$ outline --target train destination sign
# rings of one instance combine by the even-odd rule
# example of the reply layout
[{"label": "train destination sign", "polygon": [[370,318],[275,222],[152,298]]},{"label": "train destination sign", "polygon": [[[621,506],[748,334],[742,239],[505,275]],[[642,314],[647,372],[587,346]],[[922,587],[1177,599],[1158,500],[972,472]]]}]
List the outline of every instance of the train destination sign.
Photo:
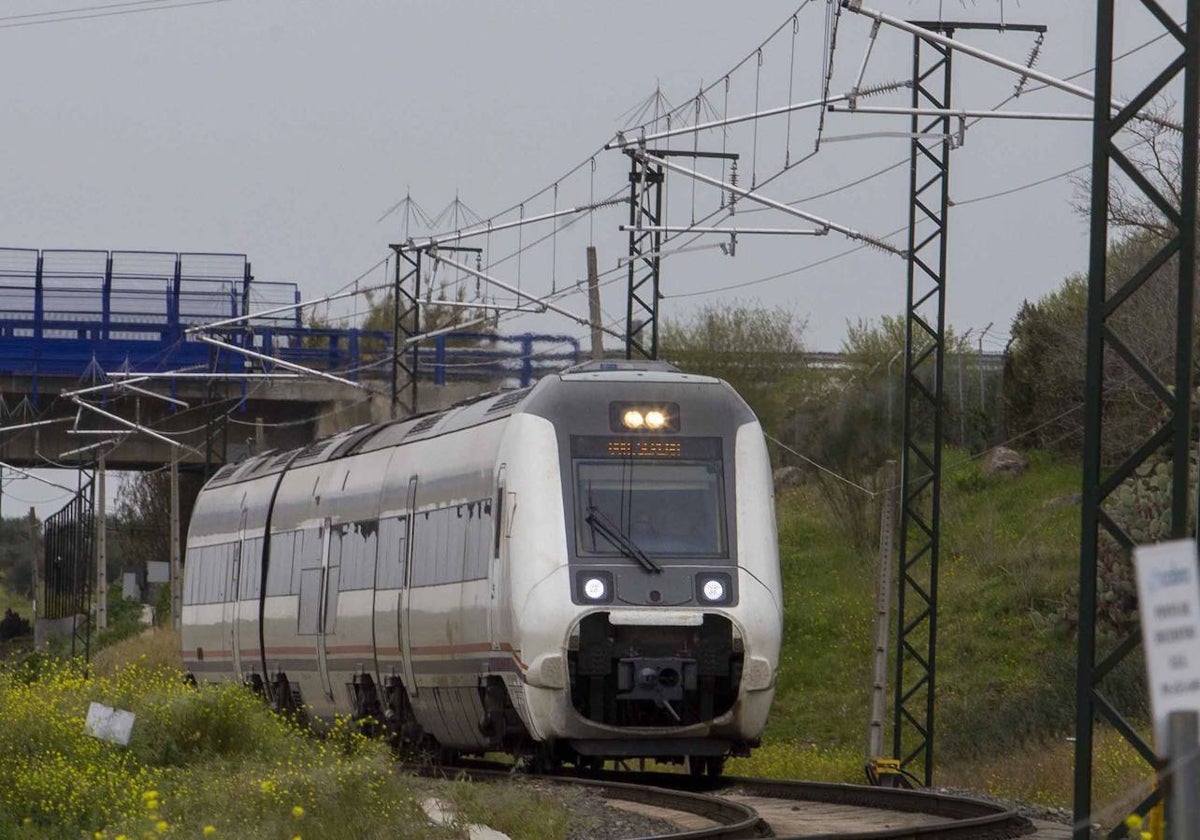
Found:
[{"label": "train destination sign", "polygon": [[1134,558],[1139,596],[1139,608],[1145,645],[1151,704],[1155,727],[1156,747],[1161,756],[1167,750],[1167,718],[1172,711],[1200,710],[1200,580],[1197,573],[1197,549],[1195,540],[1179,540],[1135,548]]}]

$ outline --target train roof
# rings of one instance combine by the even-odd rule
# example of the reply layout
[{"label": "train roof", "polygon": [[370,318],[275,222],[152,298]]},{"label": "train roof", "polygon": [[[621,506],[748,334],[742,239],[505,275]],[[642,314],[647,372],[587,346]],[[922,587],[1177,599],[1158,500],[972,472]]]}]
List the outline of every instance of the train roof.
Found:
[{"label": "train roof", "polygon": [[361,425],[290,450],[273,450],[222,466],[207,483],[206,489],[224,486],[280,472],[285,469],[329,461],[342,457],[379,450],[472,427],[517,413],[539,384],[552,380],[567,382],[603,381],[616,384],[634,382],[719,384],[721,380],[707,376],[683,372],[669,363],[653,360],[596,360],[582,363],[545,377],[536,386],[488,393],[453,405],[445,409],[382,423]]}]

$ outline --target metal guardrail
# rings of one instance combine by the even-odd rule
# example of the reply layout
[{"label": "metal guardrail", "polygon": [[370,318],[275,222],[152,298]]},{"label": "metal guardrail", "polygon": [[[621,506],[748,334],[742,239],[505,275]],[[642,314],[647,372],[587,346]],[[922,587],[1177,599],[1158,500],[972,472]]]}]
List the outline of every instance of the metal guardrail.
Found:
[{"label": "metal guardrail", "polygon": [[[186,333],[187,327],[300,302],[297,284],[255,281],[245,255],[188,253],[18,249],[0,248],[0,374],[31,376],[35,403],[39,376],[83,376],[89,372],[118,370],[163,371],[190,367],[221,372],[245,372],[248,360],[237,353],[216,351]],[[304,326],[298,309],[251,319],[219,333],[231,344],[352,379],[385,380],[390,374],[391,332]],[[569,336],[531,334],[508,335],[457,333],[434,337],[420,345],[418,374],[437,385],[458,381],[514,381],[525,387],[541,374],[579,361],[579,340]],[[271,370],[271,362],[254,362],[256,369]]]}]

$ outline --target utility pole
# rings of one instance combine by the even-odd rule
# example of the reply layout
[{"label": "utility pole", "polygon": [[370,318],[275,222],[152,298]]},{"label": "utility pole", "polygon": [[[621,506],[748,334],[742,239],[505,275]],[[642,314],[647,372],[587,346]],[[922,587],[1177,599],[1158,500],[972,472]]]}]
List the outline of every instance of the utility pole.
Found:
[{"label": "utility pole", "polygon": [[866,767],[882,782],[882,775],[888,775],[889,787],[898,775],[899,762],[884,760],[884,738],[891,601],[894,583],[894,549],[896,512],[898,491],[895,460],[888,460],[883,471],[885,487],[881,512],[874,634],[874,648],[872,678],[871,716],[869,724],[866,755]]},{"label": "utility pole", "polygon": [[173,448],[170,465],[170,519],[169,530],[171,617],[173,629],[179,630],[181,625],[181,612],[182,574],[180,544],[179,481],[178,458],[178,449]]},{"label": "utility pole", "polygon": [[38,618],[42,592],[42,579],[43,573],[40,560],[41,556],[37,536],[37,519],[35,507],[30,506],[28,518],[28,529],[31,558],[33,597],[33,615],[35,628]]},{"label": "utility pole", "polygon": [[960,439],[959,444],[965,448],[967,446],[965,424],[965,398],[963,382],[964,365],[963,352],[970,334],[970,329],[962,336],[962,341],[958,343],[956,350],[958,365],[958,406],[960,433]]},{"label": "utility pole", "polygon": [[599,292],[599,285],[596,250],[594,246],[588,246],[586,251],[589,313],[591,328],[591,355],[593,360],[599,360],[604,358],[604,353],[602,339],[602,320]]},{"label": "utility pole", "polygon": [[994,321],[990,323],[984,328],[979,337],[978,348],[979,346],[978,362],[980,389],[980,409],[982,415],[985,411],[985,385],[983,363],[983,341],[984,337],[993,325]]},{"label": "utility pole", "polygon": [[107,585],[106,562],[106,494],[105,481],[106,471],[105,456],[101,453],[98,457],[96,479],[97,483],[96,496],[97,502],[94,516],[97,572],[96,583],[96,610],[97,632],[107,630]]}]

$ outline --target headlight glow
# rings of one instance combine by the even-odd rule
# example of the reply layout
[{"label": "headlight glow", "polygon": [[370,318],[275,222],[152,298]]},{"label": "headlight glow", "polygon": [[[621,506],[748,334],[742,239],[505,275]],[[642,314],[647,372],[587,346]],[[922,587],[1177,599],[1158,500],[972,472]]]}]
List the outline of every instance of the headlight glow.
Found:
[{"label": "headlight glow", "polygon": [[663,428],[666,424],[666,417],[662,411],[656,410],[649,410],[645,416],[645,421],[647,428],[656,430]]},{"label": "headlight glow", "polygon": [[584,584],[583,589],[584,595],[590,600],[599,600],[605,597],[606,593],[606,585],[603,579],[597,577],[587,579]]},{"label": "headlight glow", "polygon": [[640,411],[633,409],[626,410],[622,417],[622,421],[627,428],[635,429],[640,428],[644,425],[645,419]]},{"label": "headlight glow", "polygon": [[702,584],[702,594],[705,600],[714,602],[723,600],[725,596],[725,587],[721,580],[714,579],[709,579]]}]

